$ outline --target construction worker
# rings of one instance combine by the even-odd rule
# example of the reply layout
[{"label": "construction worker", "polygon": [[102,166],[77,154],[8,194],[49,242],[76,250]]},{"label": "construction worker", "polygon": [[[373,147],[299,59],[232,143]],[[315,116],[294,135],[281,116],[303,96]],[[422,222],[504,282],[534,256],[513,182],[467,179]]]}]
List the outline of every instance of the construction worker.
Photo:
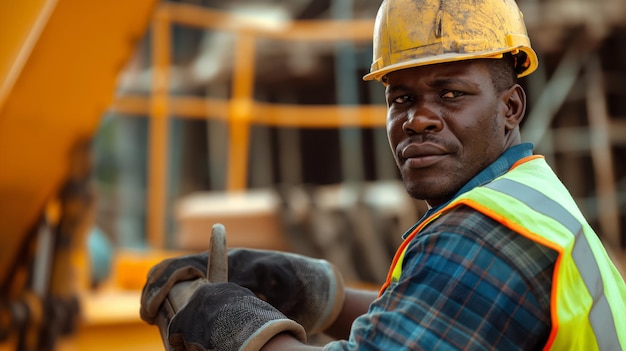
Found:
[{"label": "construction worker", "polygon": [[[516,80],[533,72],[538,64],[520,12],[513,0],[384,0],[375,21],[373,65],[364,80],[377,80],[386,86],[387,130],[390,146],[409,195],[427,202],[430,210],[407,233],[393,261],[387,281],[378,293],[344,288],[340,273],[328,262],[279,252],[238,249],[229,253],[229,283],[203,283],[169,325],[169,340],[175,350],[297,350],[320,349],[306,344],[307,334],[323,331],[338,339],[325,345],[323,350],[482,350],[487,349],[626,350],[626,286],[595,233],[583,217],[571,196],[542,157],[532,153],[532,145],[521,142],[520,125],[525,113],[526,95]],[[153,323],[163,298],[175,282],[202,277],[207,258],[207,253],[168,260],[153,268],[143,291],[141,313],[144,320]]]}]

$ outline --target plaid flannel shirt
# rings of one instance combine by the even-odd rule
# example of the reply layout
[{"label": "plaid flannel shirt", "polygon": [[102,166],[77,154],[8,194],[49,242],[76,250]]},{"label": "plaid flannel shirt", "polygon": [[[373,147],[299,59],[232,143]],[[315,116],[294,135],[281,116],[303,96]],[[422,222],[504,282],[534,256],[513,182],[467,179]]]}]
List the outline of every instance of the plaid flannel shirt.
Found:
[{"label": "plaid flannel shirt", "polygon": [[[510,350],[540,350],[547,340],[550,330],[550,295],[552,274],[557,253],[514,232],[488,217],[464,205],[448,212],[428,225],[408,246],[403,263],[403,272],[399,281],[389,286],[382,296],[373,302],[367,314],[357,318],[353,324],[349,340],[329,343],[324,350],[485,350],[489,349]],[[531,154],[532,144],[522,144],[507,150],[499,159],[469,182],[455,197],[504,173],[519,159]],[[447,204],[430,210],[426,216]]]}]

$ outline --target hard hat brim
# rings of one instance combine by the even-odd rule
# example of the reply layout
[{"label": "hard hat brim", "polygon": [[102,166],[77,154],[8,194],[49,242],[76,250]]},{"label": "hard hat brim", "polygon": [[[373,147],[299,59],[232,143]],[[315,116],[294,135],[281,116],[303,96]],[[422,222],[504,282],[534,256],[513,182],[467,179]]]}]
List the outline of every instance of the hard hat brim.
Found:
[{"label": "hard hat brim", "polygon": [[435,57],[427,57],[410,60],[386,66],[382,69],[374,70],[361,78],[365,81],[369,81],[373,80],[382,81],[383,77],[388,74],[395,71],[411,68],[435,64],[477,59],[499,59],[503,57],[504,53],[515,51],[519,52],[520,50],[525,52],[527,56],[530,56],[529,65],[525,70],[517,74],[519,78],[529,75],[536,70],[538,61],[536,53],[531,48],[525,47],[521,47],[516,50],[512,50],[508,48],[504,50],[495,52],[492,51],[483,53],[469,53],[465,54],[453,53],[442,54]]}]

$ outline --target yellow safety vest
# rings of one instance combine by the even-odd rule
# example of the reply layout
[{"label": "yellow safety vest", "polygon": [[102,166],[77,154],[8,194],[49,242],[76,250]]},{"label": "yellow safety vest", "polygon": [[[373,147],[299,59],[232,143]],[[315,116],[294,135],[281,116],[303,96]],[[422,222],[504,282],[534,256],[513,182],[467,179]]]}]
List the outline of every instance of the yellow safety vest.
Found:
[{"label": "yellow safety vest", "polygon": [[402,263],[406,249],[411,240],[429,223],[456,206],[467,205],[522,235],[559,253],[554,268],[550,305],[552,328],[549,339],[543,350],[626,350],[626,284],[607,254],[596,234],[586,221],[569,193],[541,156],[531,156],[518,161],[507,173],[488,184],[473,189],[460,196],[422,222],[404,241],[396,253],[385,284],[380,291],[381,296],[391,283],[399,280],[402,273]]}]

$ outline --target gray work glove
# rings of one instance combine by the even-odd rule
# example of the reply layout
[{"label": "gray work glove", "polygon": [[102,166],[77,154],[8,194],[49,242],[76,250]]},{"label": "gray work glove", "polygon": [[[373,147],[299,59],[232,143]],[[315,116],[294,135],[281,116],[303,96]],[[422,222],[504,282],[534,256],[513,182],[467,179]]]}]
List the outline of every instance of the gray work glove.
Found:
[{"label": "gray work glove", "polygon": [[[334,322],[342,308],[344,297],[344,284],[341,274],[332,264],[325,260],[315,259],[296,254],[274,251],[246,249],[231,249],[228,255],[228,280],[250,290],[262,300],[266,301],[285,315],[303,326],[309,335],[322,332]],[[204,278],[208,259],[208,252],[168,259],[152,268],[142,292],[140,313],[143,320],[154,325],[161,305],[174,285],[179,282]]]},{"label": "gray work glove", "polygon": [[258,351],[273,337],[284,332],[289,332],[302,342],[306,343],[306,335],[303,327],[283,314],[267,303],[259,299],[249,290],[233,283],[211,283],[207,282],[202,284],[197,288],[187,304],[174,316],[168,327],[169,343],[175,351],[206,351],[210,350],[223,351],[239,350]]}]

